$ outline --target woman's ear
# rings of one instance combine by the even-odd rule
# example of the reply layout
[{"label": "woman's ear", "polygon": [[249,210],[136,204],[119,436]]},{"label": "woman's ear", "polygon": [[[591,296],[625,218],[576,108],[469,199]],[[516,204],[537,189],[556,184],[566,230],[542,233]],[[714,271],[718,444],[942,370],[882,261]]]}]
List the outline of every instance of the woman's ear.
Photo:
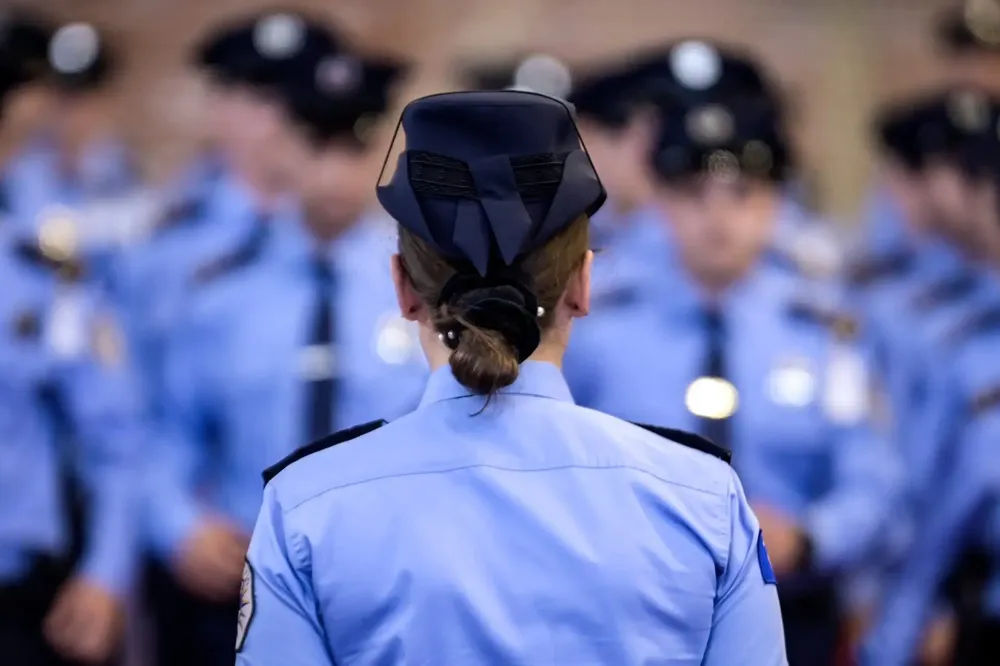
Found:
[{"label": "woman's ear", "polygon": [[403,266],[399,253],[392,255],[391,262],[391,272],[401,316],[408,321],[419,322],[423,317],[425,308],[419,296],[414,289],[411,281]]},{"label": "woman's ear", "polygon": [[580,267],[571,278],[564,295],[564,302],[573,318],[583,317],[589,314],[590,304],[590,289],[591,271],[594,252],[588,249]]}]

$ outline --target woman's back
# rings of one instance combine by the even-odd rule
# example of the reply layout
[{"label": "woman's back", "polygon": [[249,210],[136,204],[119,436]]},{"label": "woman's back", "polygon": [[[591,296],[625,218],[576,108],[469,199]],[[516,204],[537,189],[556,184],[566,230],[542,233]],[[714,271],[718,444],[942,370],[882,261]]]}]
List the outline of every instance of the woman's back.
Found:
[{"label": "woman's back", "polygon": [[[771,610],[777,601],[755,523],[735,476],[723,460],[608,416],[575,406],[556,365],[527,361],[517,382],[483,406],[444,368],[433,376],[420,410],[356,440],[328,448],[290,464],[269,482],[261,521],[268,521],[275,539],[255,539],[248,558],[253,567],[244,595],[248,651],[265,643],[281,646],[286,664],[311,663],[326,655],[336,664],[782,664],[780,621]],[[315,613],[316,634],[299,637],[300,625],[284,622],[289,613]]]}]

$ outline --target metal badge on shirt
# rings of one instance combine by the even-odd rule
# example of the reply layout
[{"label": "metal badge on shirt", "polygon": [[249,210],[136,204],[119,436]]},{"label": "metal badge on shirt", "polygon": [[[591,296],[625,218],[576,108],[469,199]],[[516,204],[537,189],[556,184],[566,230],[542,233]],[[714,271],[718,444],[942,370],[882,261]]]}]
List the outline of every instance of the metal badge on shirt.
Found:
[{"label": "metal badge on shirt", "polygon": [[375,333],[374,342],[375,352],[384,363],[392,365],[399,365],[411,362],[420,354],[419,333],[418,323],[405,320],[397,313],[389,312],[380,317]]},{"label": "metal badge on shirt", "polygon": [[690,413],[701,418],[714,419],[727,419],[737,411],[739,404],[739,396],[736,387],[724,378],[703,376],[696,379],[688,386],[685,396],[685,404]]},{"label": "metal badge on shirt", "polygon": [[871,391],[867,364],[858,351],[848,345],[838,343],[833,345],[826,371],[823,399],[824,412],[831,421],[845,425],[854,424],[869,416]]},{"label": "metal badge on shirt", "polygon": [[790,356],[780,360],[772,369],[766,380],[766,388],[767,394],[772,401],[777,404],[791,407],[802,408],[814,403],[818,392],[818,384],[817,375],[814,365],[810,359],[804,356]]}]

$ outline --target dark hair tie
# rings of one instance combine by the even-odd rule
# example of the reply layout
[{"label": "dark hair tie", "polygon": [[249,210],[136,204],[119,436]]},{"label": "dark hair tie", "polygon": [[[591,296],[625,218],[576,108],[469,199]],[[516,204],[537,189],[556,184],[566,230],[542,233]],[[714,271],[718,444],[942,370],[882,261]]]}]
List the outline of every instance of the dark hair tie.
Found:
[{"label": "dark hair tie", "polygon": [[[459,272],[450,278],[443,288],[439,300],[439,305],[447,304],[457,310],[457,314],[471,325],[499,333],[507,343],[518,352],[518,363],[523,363],[537,349],[542,335],[537,319],[544,313],[538,305],[536,296],[520,281],[507,277],[482,277],[474,273]],[[463,326],[457,325],[442,333],[443,342],[452,350],[457,349]]]}]

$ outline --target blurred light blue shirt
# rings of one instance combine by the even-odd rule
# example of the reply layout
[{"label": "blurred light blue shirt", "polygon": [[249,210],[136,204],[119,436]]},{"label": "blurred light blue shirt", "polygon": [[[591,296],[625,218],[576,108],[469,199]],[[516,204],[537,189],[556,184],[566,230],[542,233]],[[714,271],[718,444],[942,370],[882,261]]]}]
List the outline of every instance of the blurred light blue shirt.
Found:
[{"label": "blurred light blue shirt", "polygon": [[[821,314],[795,314],[813,295],[813,287],[786,268],[763,261],[748,276],[724,295],[719,306],[726,323],[727,380],[736,391],[735,411],[730,418],[734,460],[751,500],[769,505],[797,520],[813,541],[815,574],[827,575],[859,566],[878,547],[892,518],[901,486],[901,465],[890,441],[872,427],[867,353],[863,345],[839,340]],[[596,312],[577,324],[565,361],[567,377],[577,402],[622,418],[698,431],[701,413],[715,412],[715,405],[697,405],[705,400],[723,400],[723,395],[705,395],[694,386],[704,373],[708,339],[700,290],[678,266],[664,268],[665,278],[648,282],[633,303]]]},{"label": "blurred light blue shirt", "polygon": [[314,239],[296,219],[275,220],[267,228],[269,234],[254,257],[188,292],[184,320],[174,328],[164,365],[164,436],[154,455],[159,464],[152,466],[150,527],[154,548],[164,557],[174,553],[207,510],[217,511],[250,531],[261,505],[260,472],[306,442],[306,384],[319,373],[335,379],[333,421],[340,425],[402,415],[417,405],[427,372],[415,327],[401,319],[390,275],[390,257],[394,250],[395,228],[378,217],[361,219],[322,252],[335,274],[329,295],[334,313],[333,348],[315,348],[308,343],[317,291],[313,269]]},{"label": "blurred light blue shirt", "polygon": [[[0,476],[0,585],[25,574],[31,554],[63,555],[70,544],[64,474],[78,476],[87,495],[86,547],[79,568],[84,576],[114,594],[126,595],[133,580],[140,545],[137,539],[138,476],[141,470],[139,452],[148,442],[133,377],[123,348],[116,349],[111,317],[101,300],[87,285],[61,283],[52,269],[18,255],[16,233],[9,227],[0,233]],[[45,395],[54,395],[70,424],[69,438],[60,431]]]}]

